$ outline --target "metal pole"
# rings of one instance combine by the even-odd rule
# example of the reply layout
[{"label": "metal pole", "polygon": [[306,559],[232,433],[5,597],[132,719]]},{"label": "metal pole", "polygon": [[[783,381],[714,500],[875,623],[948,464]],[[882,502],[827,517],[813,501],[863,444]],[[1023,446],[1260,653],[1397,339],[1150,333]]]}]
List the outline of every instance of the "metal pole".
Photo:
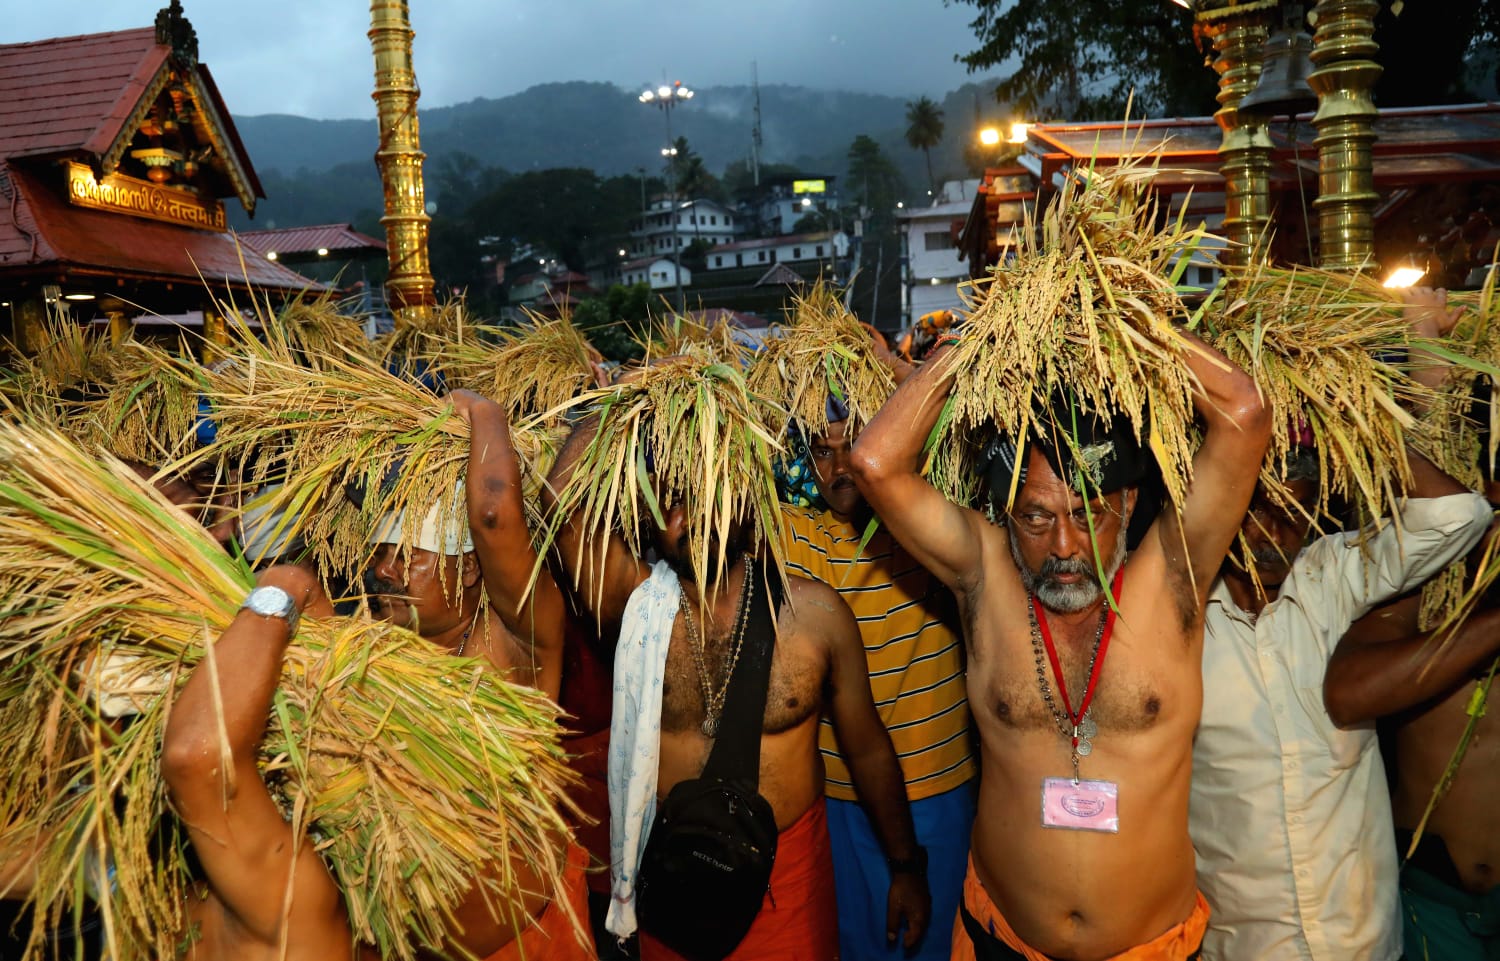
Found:
[{"label": "metal pole", "polygon": [[1313,205],[1319,210],[1320,266],[1331,270],[1356,271],[1373,266],[1374,242],[1373,210],[1379,199],[1373,181],[1374,122],[1378,116],[1371,92],[1383,68],[1373,59],[1379,49],[1373,38],[1373,22],[1380,9],[1376,0],[1320,0],[1315,8],[1313,61],[1316,68],[1307,80],[1318,96],[1319,106],[1312,122],[1316,130],[1315,142],[1319,155],[1319,196]]},{"label": "metal pole", "polygon": [[1256,0],[1200,9],[1197,15],[1198,28],[1212,40],[1215,56],[1213,67],[1220,76],[1218,99],[1221,108],[1214,115],[1223,133],[1219,154],[1223,160],[1220,168],[1225,184],[1224,236],[1232,243],[1222,257],[1231,264],[1246,264],[1255,256],[1265,256],[1261,249],[1270,223],[1270,182],[1272,145],[1265,117],[1239,110],[1240,101],[1255,88],[1261,72],[1262,51],[1268,34],[1269,16],[1278,8],[1274,0]]},{"label": "metal pole", "polygon": [[672,111],[675,105],[675,97],[661,100],[666,121],[667,144],[668,148],[669,198],[672,235],[672,251],[674,268],[675,304],[677,312],[681,315],[685,310],[685,299],[681,279],[681,270],[678,227],[677,180],[676,172],[677,160],[675,144],[673,140],[670,120]]},{"label": "metal pole", "polygon": [[417,322],[429,315],[435,304],[434,284],[428,257],[428,227],[430,219],[425,210],[422,166],[425,155],[421,150],[416,109],[418,93],[411,51],[412,35],[407,0],[371,0],[371,28],[368,33],[375,61],[375,89],[371,97],[376,101],[381,142],[375,158],[383,183],[385,215],[380,219],[386,230],[390,268],[386,286],[398,322]]}]

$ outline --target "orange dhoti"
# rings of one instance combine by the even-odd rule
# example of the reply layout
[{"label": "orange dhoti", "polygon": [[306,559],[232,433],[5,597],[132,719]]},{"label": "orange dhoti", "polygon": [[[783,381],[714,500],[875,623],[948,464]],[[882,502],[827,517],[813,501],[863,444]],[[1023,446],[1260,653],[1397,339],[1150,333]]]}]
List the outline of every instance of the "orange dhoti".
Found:
[{"label": "orange dhoti", "polygon": [[[837,915],[831,846],[828,833],[825,800],[820,796],[811,808],[778,835],[777,852],[769,886],[760,911],[743,940],[725,961],[834,961],[838,956]],[[644,931],[640,932],[640,954],[642,961],[686,961],[679,955]]]},{"label": "orange dhoti", "polygon": [[[596,957],[588,932],[588,912],[586,871],[589,859],[588,851],[574,842],[567,851],[565,869],[559,888],[538,917],[515,939],[488,957],[485,961],[592,961]],[[587,942],[580,942],[580,933]]]},{"label": "orange dhoti", "polygon": [[[971,856],[965,880],[962,907],[954,925],[952,961],[989,961],[993,959],[1032,961],[1053,961],[1049,957],[1028,946],[1019,938],[994,904],[976,874]],[[1187,919],[1151,941],[1114,956],[1107,961],[1192,961],[1197,958],[1209,918],[1209,907],[1201,893],[1197,893],[1194,908]],[[971,921],[978,930],[972,934],[966,920]]]}]

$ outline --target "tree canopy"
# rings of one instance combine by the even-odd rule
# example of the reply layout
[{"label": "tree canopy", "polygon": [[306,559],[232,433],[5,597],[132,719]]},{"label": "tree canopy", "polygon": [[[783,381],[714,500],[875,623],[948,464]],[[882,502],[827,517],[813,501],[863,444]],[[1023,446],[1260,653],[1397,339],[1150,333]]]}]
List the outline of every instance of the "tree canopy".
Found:
[{"label": "tree canopy", "polygon": [[[1044,0],[944,0],[974,7],[977,14],[971,24],[979,47],[956,58],[974,72],[1002,66],[1011,71],[994,90],[997,98],[1024,113],[1026,119],[1121,120],[1133,90],[1136,116],[1207,115],[1215,109],[1216,77],[1206,64],[1207,45],[1200,51],[1193,40],[1192,13],[1166,0],[1079,0],[1063,5]],[[1376,103],[1388,107],[1477,100],[1466,62],[1477,49],[1500,38],[1500,0],[1445,0],[1440,15],[1421,4],[1406,2],[1399,18],[1393,13],[1391,0],[1382,0],[1376,32],[1384,72],[1376,89]]]}]

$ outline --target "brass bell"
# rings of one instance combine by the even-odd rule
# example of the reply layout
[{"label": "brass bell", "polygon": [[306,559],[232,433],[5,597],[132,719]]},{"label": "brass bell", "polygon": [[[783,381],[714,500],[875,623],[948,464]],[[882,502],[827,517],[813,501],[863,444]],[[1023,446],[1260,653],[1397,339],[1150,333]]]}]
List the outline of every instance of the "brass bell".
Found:
[{"label": "brass bell", "polygon": [[1317,107],[1317,97],[1306,80],[1312,69],[1311,61],[1312,39],[1302,28],[1303,8],[1299,3],[1283,4],[1283,23],[1268,38],[1263,49],[1262,66],[1256,87],[1240,101],[1238,107],[1242,111],[1268,116],[1291,116]]}]

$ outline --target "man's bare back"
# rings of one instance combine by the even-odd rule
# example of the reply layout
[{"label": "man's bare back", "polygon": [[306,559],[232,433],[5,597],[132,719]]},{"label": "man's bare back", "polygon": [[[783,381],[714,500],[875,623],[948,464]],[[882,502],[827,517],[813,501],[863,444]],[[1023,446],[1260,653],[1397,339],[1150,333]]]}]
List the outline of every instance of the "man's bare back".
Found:
[{"label": "man's bare back", "polygon": [[[1500,833],[1493,829],[1494,796],[1500,784],[1500,724],[1492,711],[1477,722],[1476,733],[1468,748],[1458,775],[1424,827],[1425,836],[1444,845],[1466,890],[1480,894],[1500,884]],[[1397,831],[1412,832],[1421,822],[1435,786],[1443,776],[1469,721],[1467,710],[1478,682],[1476,678],[1456,685],[1438,697],[1418,705],[1392,718],[1394,759],[1393,818]],[[1361,627],[1402,636],[1416,633],[1420,597],[1412,595],[1371,615],[1372,623]],[[1492,613],[1477,613],[1472,618],[1499,621]],[[1396,853],[1404,858],[1407,853],[1403,844]]]}]

